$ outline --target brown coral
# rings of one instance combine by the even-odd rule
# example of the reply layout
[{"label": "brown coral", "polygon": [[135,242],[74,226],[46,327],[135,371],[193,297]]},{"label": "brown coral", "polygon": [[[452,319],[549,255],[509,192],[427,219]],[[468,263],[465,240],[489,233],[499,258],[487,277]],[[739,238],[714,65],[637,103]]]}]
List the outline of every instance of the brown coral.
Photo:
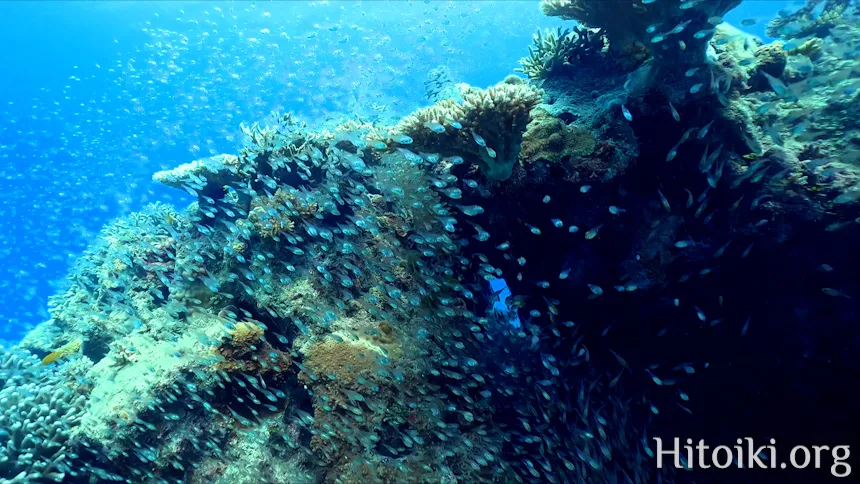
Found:
[{"label": "brown coral", "polygon": [[291,217],[311,218],[316,216],[319,211],[318,203],[299,200],[294,194],[283,189],[279,188],[274,195],[260,197],[252,201],[248,219],[254,226],[256,230],[261,236],[270,238],[275,237],[282,233],[294,231],[295,222]]},{"label": "brown coral", "polygon": [[360,377],[371,377],[379,367],[379,354],[371,345],[343,340],[323,339],[310,345],[306,353],[306,363],[309,369],[320,375],[332,375],[338,380],[346,382],[354,381]]},{"label": "brown coral", "polygon": [[756,66],[759,72],[764,72],[772,76],[777,78],[781,77],[787,64],[787,56],[785,51],[781,42],[776,42],[764,45],[755,50]]},{"label": "brown coral", "polygon": [[[413,140],[411,145],[421,151],[439,153],[445,156],[462,156],[467,161],[479,165],[486,178],[494,180],[504,180],[510,177],[513,166],[519,154],[522,137],[527,125],[531,109],[540,101],[541,91],[526,84],[501,83],[487,89],[465,88],[463,94],[464,102],[460,104],[451,99],[445,99],[427,108],[420,109],[402,120],[395,128],[396,133],[408,135]],[[442,125],[445,131],[437,132],[430,128],[435,123]],[[458,122],[461,128],[455,127]]]},{"label": "brown coral", "polygon": [[576,125],[567,125],[561,120],[551,115],[543,109],[538,108],[532,112],[532,120],[523,136],[523,144],[520,157],[523,162],[527,163],[539,160],[546,160],[552,162],[559,162],[568,157],[583,157],[593,154],[596,144],[595,139],[588,130]]},{"label": "brown coral", "polygon": [[223,358],[214,366],[218,369],[230,372],[237,371],[266,373],[273,369],[279,372],[287,370],[292,364],[292,359],[290,355],[279,350],[270,345],[264,337],[264,328],[259,322],[252,320],[235,322],[228,335],[215,350]]},{"label": "brown coral", "polygon": [[247,347],[260,341],[260,339],[264,332],[262,328],[256,324],[247,322],[238,322],[230,332],[231,344],[235,347]]}]

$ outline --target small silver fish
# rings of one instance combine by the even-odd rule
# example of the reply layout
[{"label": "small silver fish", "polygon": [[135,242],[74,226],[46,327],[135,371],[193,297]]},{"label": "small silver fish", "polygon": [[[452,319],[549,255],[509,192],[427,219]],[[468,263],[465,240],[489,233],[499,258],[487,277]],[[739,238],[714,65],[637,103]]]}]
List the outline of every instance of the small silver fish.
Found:
[{"label": "small silver fish", "polygon": [[600,229],[602,228],[603,224],[601,224],[589,230],[585,233],[585,239],[590,240],[595,238],[598,234]]},{"label": "small silver fish", "polygon": [[426,127],[435,133],[444,133],[446,129],[443,125],[436,121],[429,121],[424,123],[425,128]]},{"label": "small silver fish", "polygon": [[697,134],[697,139],[703,139],[708,133],[710,128],[714,122],[716,120],[713,120],[708,123],[701,129],[699,131]]},{"label": "small silver fish", "polygon": [[659,189],[658,190],[658,194],[661,200],[661,203],[663,207],[666,211],[671,213],[671,207],[668,200],[667,199]]},{"label": "small silver fish", "polygon": [[668,152],[665,161],[668,162],[674,159],[677,155],[677,153],[678,145],[676,145]]},{"label": "small silver fish", "polygon": [[722,256],[725,251],[732,241],[729,241],[719,248],[715,252],[713,256],[714,258],[718,258]]},{"label": "small silver fish", "polygon": [[820,290],[825,294],[829,296],[836,297],[852,298],[848,295],[841,291],[834,289],[825,287]]},{"label": "small silver fish", "polygon": [[630,112],[627,107],[623,104],[621,106],[622,113],[624,118],[629,122],[633,120],[632,114]]},{"label": "small silver fish", "polygon": [[668,32],[668,33],[673,35],[676,34],[681,33],[692,21],[693,20],[689,20],[682,22],[677,25]]},{"label": "small silver fish", "polygon": [[669,102],[669,106],[670,110],[672,116],[675,121],[680,121],[680,116],[679,114],[671,102]]},{"label": "small silver fish", "polygon": [[474,131],[472,131],[472,135],[474,140],[478,145],[482,147],[486,147],[486,142],[483,137],[482,137]]}]

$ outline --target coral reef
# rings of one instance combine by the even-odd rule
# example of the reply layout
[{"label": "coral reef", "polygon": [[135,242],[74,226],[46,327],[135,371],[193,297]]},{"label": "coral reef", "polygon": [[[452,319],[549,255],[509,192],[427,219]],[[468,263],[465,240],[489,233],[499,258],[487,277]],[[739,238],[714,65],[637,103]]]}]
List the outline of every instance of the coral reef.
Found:
[{"label": "coral reef", "polygon": [[[197,198],[182,211],[158,203],[107,226],[71,270],[68,289],[50,299],[50,317],[0,360],[0,396],[12,403],[0,417],[3,479],[64,481],[325,483],[552,482],[687,482],[673,470],[656,468],[652,436],[694,432],[707,440],[725,437],[713,424],[729,414],[769,434],[776,427],[771,406],[747,404],[802,393],[793,385],[801,364],[785,366],[774,333],[806,361],[812,314],[854,314],[851,295],[856,294],[860,146],[856,50],[860,40],[859,19],[845,18],[822,39],[796,48],[762,42],[725,25],[714,25],[737,1],[619,2],[544,0],[546,13],[584,22],[601,31],[559,31],[540,37],[523,65],[531,80],[512,77],[486,89],[452,85],[445,71],[434,72],[427,92],[436,102],[391,125],[354,120],[313,130],[290,115],[275,115],[270,126],[242,126],[247,145],[237,154],[208,158],[155,174],[155,179]],[[500,313],[489,285],[501,278],[513,293]],[[820,409],[798,398],[782,404],[806,418]],[[774,382],[773,388],[737,386],[740,375]]]}]

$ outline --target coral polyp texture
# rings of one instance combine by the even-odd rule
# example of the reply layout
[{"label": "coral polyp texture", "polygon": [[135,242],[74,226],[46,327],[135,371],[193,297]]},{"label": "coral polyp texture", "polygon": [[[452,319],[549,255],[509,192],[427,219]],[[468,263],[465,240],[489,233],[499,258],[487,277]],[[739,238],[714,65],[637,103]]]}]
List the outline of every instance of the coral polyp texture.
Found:
[{"label": "coral polyp texture", "polygon": [[42,368],[37,358],[22,352],[0,349],[2,360],[0,364],[0,400],[2,407],[0,416],[0,483],[61,482],[69,475],[74,452],[69,440],[81,420],[86,399],[84,391],[80,391],[74,381],[66,382],[64,372],[74,374],[67,368],[57,370]]},{"label": "coral polyp texture", "polygon": [[[311,128],[292,115],[275,114],[267,124],[240,125],[246,141],[240,152],[203,158],[154,174],[154,180],[187,193],[194,200],[184,209],[157,203],[107,225],[72,268],[65,289],[49,300],[50,317],[0,358],[0,470],[3,482],[292,483],[690,483],[687,473],[656,465],[653,435],[680,435],[694,427],[704,440],[722,438],[727,414],[742,427],[772,421],[772,406],[748,402],[777,402],[812,422],[811,408],[800,389],[785,403],[785,391],[716,382],[795,380],[783,348],[809,355],[812,311],[854,315],[860,188],[856,52],[860,42],[860,19],[846,14],[824,36],[791,45],[764,42],[721,22],[738,0],[636,1],[544,0],[544,12],[588,25],[539,36],[521,68],[530,80],[512,76],[486,89],[453,83],[446,69],[435,70],[426,85],[433,102],[394,123],[356,119]],[[499,309],[502,279],[512,294]],[[786,347],[772,343],[776,331]]]}]

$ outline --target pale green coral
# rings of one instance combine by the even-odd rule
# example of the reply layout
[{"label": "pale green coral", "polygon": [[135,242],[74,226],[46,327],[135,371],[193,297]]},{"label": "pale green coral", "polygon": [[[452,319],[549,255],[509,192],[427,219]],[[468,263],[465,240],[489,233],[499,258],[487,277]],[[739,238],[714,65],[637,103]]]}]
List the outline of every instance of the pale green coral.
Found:
[{"label": "pale green coral", "polygon": [[537,107],[532,113],[532,119],[523,137],[523,147],[521,151],[521,159],[526,163],[541,160],[546,160],[552,162],[559,162],[566,158],[577,157],[584,157],[592,154],[595,148],[596,140],[588,130],[579,126],[566,124],[560,119],[552,116],[543,109]]}]

